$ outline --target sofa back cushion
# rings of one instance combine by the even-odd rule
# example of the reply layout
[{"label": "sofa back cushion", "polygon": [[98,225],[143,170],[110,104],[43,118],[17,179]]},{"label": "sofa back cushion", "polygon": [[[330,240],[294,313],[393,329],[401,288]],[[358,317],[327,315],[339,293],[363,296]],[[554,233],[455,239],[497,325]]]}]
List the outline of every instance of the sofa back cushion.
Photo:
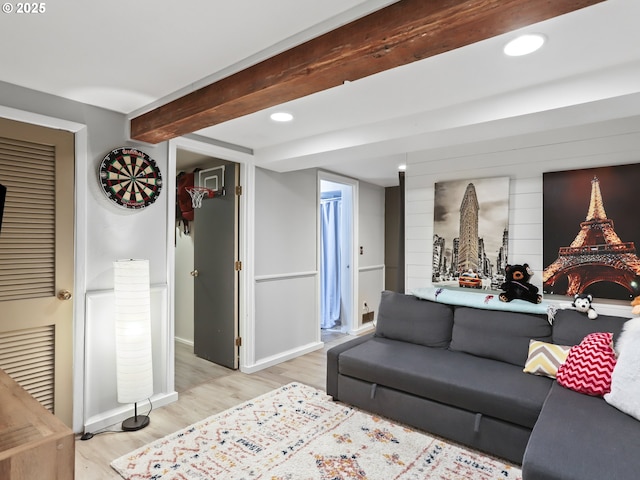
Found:
[{"label": "sofa back cushion", "polygon": [[553,322],[553,343],[570,346],[579,344],[587,335],[597,332],[609,332],[614,334],[614,342],[616,341],[627,318],[605,315],[600,315],[594,320],[589,319],[586,314],[578,312],[574,310],[558,310],[555,315]]},{"label": "sofa back cushion", "polygon": [[456,307],[454,314],[454,324],[452,334],[452,340],[449,348],[478,356],[502,361],[524,367],[527,359],[530,339],[550,342],[551,336],[551,327],[545,315],[541,315],[476,309],[464,307]]},{"label": "sofa back cushion", "polygon": [[415,296],[388,291],[383,291],[379,308],[375,336],[432,347],[446,348],[450,344],[453,322],[453,312],[450,306],[416,298]]}]

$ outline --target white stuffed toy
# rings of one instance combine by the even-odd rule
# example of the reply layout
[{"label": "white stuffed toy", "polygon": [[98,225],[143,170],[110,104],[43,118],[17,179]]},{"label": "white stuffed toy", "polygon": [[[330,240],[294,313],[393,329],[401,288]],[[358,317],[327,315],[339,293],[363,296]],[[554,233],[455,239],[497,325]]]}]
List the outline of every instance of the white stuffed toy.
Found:
[{"label": "white stuffed toy", "polygon": [[589,319],[593,320],[597,318],[598,314],[592,306],[593,297],[589,294],[576,294],[573,301],[572,305],[577,311],[582,313],[586,313]]}]

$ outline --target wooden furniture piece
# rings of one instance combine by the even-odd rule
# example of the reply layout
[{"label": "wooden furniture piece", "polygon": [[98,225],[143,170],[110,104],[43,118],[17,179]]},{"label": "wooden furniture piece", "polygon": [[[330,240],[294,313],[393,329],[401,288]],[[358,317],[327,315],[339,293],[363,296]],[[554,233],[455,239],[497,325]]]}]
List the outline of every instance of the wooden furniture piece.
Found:
[{"label": "wooden furniture piece", "polygon": [[45,408],[10,377],[0,369],[0,479],[7,480],[68,480],[74,478],[75,442],[72,430]]}]

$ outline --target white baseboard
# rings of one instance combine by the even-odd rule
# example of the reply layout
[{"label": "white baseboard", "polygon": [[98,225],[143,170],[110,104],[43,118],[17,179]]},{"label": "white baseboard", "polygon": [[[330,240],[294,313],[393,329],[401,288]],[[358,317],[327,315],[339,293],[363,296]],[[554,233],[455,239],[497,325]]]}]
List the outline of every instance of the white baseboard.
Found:
[{"label": "white baseboard", "polygon": [[364,325],[363,325],[358,328],[349,330],[348,334],[351,335],[357,336],[369,333],[374,331],[375,330],[375,326],[374,322],[370,322]]},{"label": "white baseboard", "polygon": [[250,374],[283,362],[325,347],[323,342],[315,342],[287,352],[262,359],[252,365],[240,367],[240,371],[244,373]]},{"label": "white baseboard", "polygon": [[190,340],[175,336],[175,341],[192,347],[194,346],[194,341],[192,340]]},{"label": "white baseboard", "polygon": [[[88,432],[95,433],[108,427],[116,425],[120,423],[124,420],[134,415],[134,405],[124,405],[121,407],[103,412],[86,420],[84,427],[84,432]],[[150,398],[154,409],[161,407],[174,402],[178,400],[178,393],[174,391],[169,393],[157,394]],[[149,409],[149,405],[146,400],[138,404],[138,414],[146,415]],[[152,420],[153,414],[151,411],[150,417]]]}]

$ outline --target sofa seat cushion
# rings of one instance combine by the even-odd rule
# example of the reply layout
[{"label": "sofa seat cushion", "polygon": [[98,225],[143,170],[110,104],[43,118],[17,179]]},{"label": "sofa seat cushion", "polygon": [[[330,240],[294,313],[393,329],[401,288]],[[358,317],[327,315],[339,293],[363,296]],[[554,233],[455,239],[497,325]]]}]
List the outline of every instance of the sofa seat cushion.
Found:
[{"label": "sofa seat cushion", "polygon": [[523,478],[530,480],[548,480],[633,479],[638,477],[640,470],[640,457],[637,452],[640,441],[640,423],[609,405],[602,398],[581,394],[565,388],[556,383],[552,387],[533,431],[525,452],[523,463]]},{"label": "sofa seat cushion", "polygon": [[552,382],[549,378],[530,375],[522,372],[522,368],[502,362],[475,356],[460,352],[431,348],[375,337],[370,340],[342,353],[339,358],[339,373],[388,387],[459,408],[496,418],[530,428],[534,425]]}]

